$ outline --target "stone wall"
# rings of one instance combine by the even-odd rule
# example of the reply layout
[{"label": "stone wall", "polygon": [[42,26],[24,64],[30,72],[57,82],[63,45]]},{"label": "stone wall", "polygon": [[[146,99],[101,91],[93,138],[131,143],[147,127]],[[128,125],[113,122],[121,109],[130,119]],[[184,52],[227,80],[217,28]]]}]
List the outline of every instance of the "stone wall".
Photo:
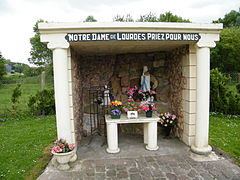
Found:
[{"label": "stone wall", "polygon": [[73,104],[73,108],[74,124],[77,143],[78,142],[80,141],[83,134],[83,120],[82,103],[83,105],[82,96],[82,81],[80,73],[80,70],[81,62],[79,61],[77,53],[72,49],[71,50],[71,57],[72,75],[71,73],[72,79],[72,91],[73,99],[72,97]]},{"label": "stone wall", "polygon": [[[169,83],[167,74],[169,70],[166,66],[167,57],[165,52],[148,53],[128,54],[113,55],[105,56],[79,56],[73,51],[72,55],[73,57],[72,61],[73,71],[74,91],[77,98],[75,98],[74,106],[76,105],[74,113],[78,120],[76,125],[78,134],[80,133],[80,129],[84,127],[83,132],[85,132],[88,136],[90,132],[88,113],[89,113],[89,98],[87,90],[85,87],[94,86],[103,86],[107,85],[112,88],[112,92],[114,99],[123,101],[123,102],[127,101],[127,91],[132,87],[136,86],[140,87],[140,80],[143,70],[143,66],[148,66],[149,71],[151,75],[151,79],[158,83],[158,87],[154,90],[157,92],[156,99],[157,108],[159,112],[172,111],[168,108],[170,107],[169,92]],[[142,124],[134,126],[130,125],[122,125],[120,129],[124,133],[142,133]]]}]

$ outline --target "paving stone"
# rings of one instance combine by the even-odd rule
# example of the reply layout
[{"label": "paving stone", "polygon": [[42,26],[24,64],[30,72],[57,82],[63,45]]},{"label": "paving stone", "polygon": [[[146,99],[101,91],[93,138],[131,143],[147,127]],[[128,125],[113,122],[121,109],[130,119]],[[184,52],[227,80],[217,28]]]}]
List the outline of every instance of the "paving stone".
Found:
[{"label": "paving stone", "polygon": [[151,170],[148,168],[144,168],[140,170],[142,171],[139,173],[143,176],[151,177],[152,175]]},{"label": "paving stone", "polygon": [[159,165],[155,162],[151,162],[153,163],[149,163],[150,168],[154,170],[159,168]]},{"label": "paving stone", "polygon": [[95,179],[98,180],[105,180],[106,176],[105,178],[105,173],[96,173],[95,175]]},{"label": "paving stone", "polygon": [[124,178],[126,178],[124,179],[128,178],[128,174],[127,171],[121,171],[117,172],[117,178],[121,179]]},{"label": "paving stone", "polygon": [[152,170],[152,175],[155,177],[160,177],[158,178],[163,177],[164,177],[164,175],[162,171],[158,169],[153,171]]},{"label": "paving stone", "polygon": [[85,177],[82,179],[87,180],[95,180],[95,178],[93,177]]},{"label": "paving stone", "polygon": [[130,174],[131,173],[134,173],[139,172],[139,169],[135,167],[133,167],[129,169]]},{"label": "paving stone", "polygon": [[142,178],[139,174],[135,173],[137,174],[130,174],[130,180],[142,180]]},{"label": "paving stone", "polygon": [[172,171],[171,167],[167,166],[160,166],[161,171],[167,173],[173,172]]},{"label": "paving stone", "polygon": [[96,172],[105,172],[105,166],[96,166]]},{"label": "paving stone", "polygon": [[89,169],[85,170],[86,175],[89,176],[94,176],[95,174],[95,170],[93,169]]},{"label": "paving stone", "polygon": [[176,174],[166,173],[166,177],[167,176],[169,180],[177,180],[178,179],[176,175],[174,175]]},{"label": "paving stone", "polygon": [[106,174],[108,177],[112,177],[116,176],[116,170],[110,169],[111,170],[107,170]]},{"label": "paving stone", "polygon": [[190,170],[192,168],[190,164],[186,163],[179,163],[179,166],[184,169],[186,170]]},{"label": "paving stone", "polygon": [[229,179],[233,176],[234,172],[230,169],[229,168],[225,168],[225,169],[221,171],[224,176]]},{"label": "paving stone", "polygon": [[188,176],[193,178],[197,176],[198,175],[196,171],[193,169],[192,168],[188,174]]},{"label": "paving stone", "polygon": [[240,173],[235,175],[234,175],[232,179],[233,180],[239,180],[240,178]]},{"label": "paving stone", "polygon": [[202,178],[203,177],[204,180],[213,180],[213,177],[208,173],[202,173],[200,174]]},{"label": "paving stone", "polygon": [[185,175],[180,175],[179,177],[178,175],[178,180],[190,180],[190,178]]},{"label": "paving stone", "polygon": [[107,164],[106,167],[106,169],[115,169],[115,165],[113,164]]},{"label": "paving stone", "polygon": [[154,162],[155,160],[153,157],[149,156],[150,157],[145,157],[146,162]]},{"label": "paving stone", "polygon": [[126,166],[124,165],[117,165],[116,168],[116,170],[126,170]]},{"label": "paving stone", "polygon": [[154,178],[154,180],[168,180],[165,178]]},{"label": "paving stone", "polygon": [[173,167],[172,169],[175,174],[180,175],[186,175],[189,171],[188,169],[188,171],[184,169],[183,169],[180,167]]}]

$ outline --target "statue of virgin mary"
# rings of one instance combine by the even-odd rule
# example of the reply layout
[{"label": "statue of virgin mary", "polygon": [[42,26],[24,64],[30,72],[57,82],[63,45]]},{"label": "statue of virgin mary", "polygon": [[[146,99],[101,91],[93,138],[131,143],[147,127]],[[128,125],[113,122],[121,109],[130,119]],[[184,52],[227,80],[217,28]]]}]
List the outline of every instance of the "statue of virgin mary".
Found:
[{"label": "statue of virgin mary", "polygon": [[148,71],[148,67],[146,66],[143,67],[143,72],[141,78],[141,90],[144,91],[150,91],[150,75]]}]

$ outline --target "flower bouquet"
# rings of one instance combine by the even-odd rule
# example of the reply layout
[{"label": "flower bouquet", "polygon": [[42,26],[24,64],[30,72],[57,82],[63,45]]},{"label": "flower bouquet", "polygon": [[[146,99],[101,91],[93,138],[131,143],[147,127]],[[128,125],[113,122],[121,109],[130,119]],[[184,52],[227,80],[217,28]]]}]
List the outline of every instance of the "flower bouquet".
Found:
[{"label": "flower bouquet", "polygon": [[71,151],[75,148],[75,144],[69,144],[65,141],[67,140],[61,139],[59,140],[57,140],[53,143],[56,145],[52,148],[52,152],[57,153],[66,153]]},{"label": "flower bouquet", "polygon": [[141,91],[140,89],[139,93],[140,93],[142,98],[140,99],[143,101],[153,101],[155,94],[156,96],[156,91],[151,90],[149,91]]},{"label": "flower bouquet", "polygon": [[124,105],[122,109],[126,112],[127,112],[127,117],[130,118],[138,118],[138,112],[141,110],[138,104],[135,102],[134,101],[132,98],[129,98],[127,103]]},{"label": "flower bouquet", "polygon": [[140,90],[139,89],[136,85],[135,87],[129,89],[128,93],[127,91],[128,97],[129,99],[133,99],[135,101],[140,101],[143,97],[142,91]]},{"label": "flower bouquet", "polygon": [[156,110],[155,103],[144,101],[142,102],[141,102],[140,106],[141,110],[146,112],[146,117],[152,117],[152,114],[153,110]]},{"label": "flower bouquet", "polygon": [[166,136],[165,136],[166,138],[169,137],[172,127],[177,123],[177,119],[176,115],[172,114],[168,112],[166,112],[168,113],[160,114],[159,118],[160,118],[159,122],[161,126],[165,129]]},{"label": "flower bouquet", "polygon": [[119,119],[121,115],[122,103],[121,101],[116,101],[118,100],[110,102],[110,106],[111,112],[110,110],[111,116],[111,118],[114,119]]}]

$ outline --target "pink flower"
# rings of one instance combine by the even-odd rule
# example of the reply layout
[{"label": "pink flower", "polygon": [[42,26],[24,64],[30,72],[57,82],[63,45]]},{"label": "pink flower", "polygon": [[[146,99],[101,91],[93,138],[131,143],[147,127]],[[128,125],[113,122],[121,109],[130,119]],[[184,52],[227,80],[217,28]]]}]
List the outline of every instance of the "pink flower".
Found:
[{"label": "pink flower", "polygon": [[149,111],[149,107],[144,106],[141,108],[145,111]]},{"label": "pink flower", "polygon": [[156,110],[156,109],[155,105],[153,108],[152,106],[152,110]]},{"label": "pink flower", "polygon": [[72,150],[75,148],[75,144],[69,144],[69,149]]},{"label": "pink flower", "polygon": [[52,151],[57,153],[62,152],[62,149],[58,146],[54,146],[52,149]]},{"label": "pink flower", "polygon": [[60,142],[65,143],[67,141],[64,139],[60,139]]},{"label": "pink flower", "polygon": [[124,107],[122,108],[126,113],[128,110],[128,109]]},{"label": "pink flower", "polygon": [[64,147],[65,149],[65,145],[63,144],[58,145],[63,149]]}]

